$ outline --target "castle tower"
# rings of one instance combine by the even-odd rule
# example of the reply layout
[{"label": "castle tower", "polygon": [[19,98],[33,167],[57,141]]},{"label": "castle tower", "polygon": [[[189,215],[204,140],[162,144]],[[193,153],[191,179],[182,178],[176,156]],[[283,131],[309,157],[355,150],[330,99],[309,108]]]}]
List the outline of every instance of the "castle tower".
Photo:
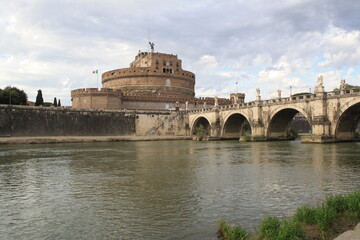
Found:
[{"label": "castle tower", "polygon": [[191,72],[182,69],[181,60],[175,55],[162,53],[146,52],[140,52],[135,58],[135,60],[131,63],[129,68],[118,69],[106,72],[102,74],[102,80],[103,88],[108,88],[120,90],[126,95],[137,95],[170,96],[194,97],[195,74]]}]

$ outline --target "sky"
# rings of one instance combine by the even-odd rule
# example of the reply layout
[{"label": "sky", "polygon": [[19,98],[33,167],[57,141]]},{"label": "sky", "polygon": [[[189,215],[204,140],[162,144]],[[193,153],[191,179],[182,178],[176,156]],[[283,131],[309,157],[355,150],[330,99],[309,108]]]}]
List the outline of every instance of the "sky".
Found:
[{"label": "sky", "polygon": [[[0,0],[0,89],[10,86],[18,87],[27,93],[29,100],[35,101],[37,90],[41,89],[45,101],[52,102],[55,96],[61,100],[62,105],[71,105],[71,90],[80,88],[101,87],[101,73],[111,70],[128,67],[139,51],[148,51],[148,41],[155,42],[155,52],[176,54],[182,61],[184,69],[196,74],[195,92],[197,97],[229,97],[230,93],[241,92],[246,94],[245,101],[253,101],[256,95],[256,88],[260,88],[262,100],[277,97],[277,90],[281,89],[283,98],[289,96],[291,87],[292,94],[313,91],[318,75],[323,75],[325,90],[330,91],[339,86],[341,79],[346,79],[346,83],[360,86],[360,0],[354,0],[221,0],[159,0],[155,1],[133,0]],[[99,79],[92,71],[99,69]]]}]

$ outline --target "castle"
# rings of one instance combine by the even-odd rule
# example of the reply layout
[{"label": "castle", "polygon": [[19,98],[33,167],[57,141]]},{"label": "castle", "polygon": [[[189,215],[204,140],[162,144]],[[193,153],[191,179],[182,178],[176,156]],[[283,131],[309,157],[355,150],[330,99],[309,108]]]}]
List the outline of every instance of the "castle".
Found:
[{"label": "castle", "polygon": [[206,97],[196,98],[194,89],[195,85],[195,74],[191,72],[182,69],[182,61],[178,59],[177,55],[154,52],[153,44],[150,42],[151,52],[139,52],[134,61],[130,63],[130,67],[108,71],[102,74],[102,89],[92,88],[78,89],[71,91],[72,103],[72,108],[81,109],[106,109],[117,110],[124,109],[147,110],[190,110],[211,107],[216,104],[221,105],[226,105],[244,102],[245,95],[241,93],[235,93],[231,94],[229,99],[225,98],[214,98]]}]

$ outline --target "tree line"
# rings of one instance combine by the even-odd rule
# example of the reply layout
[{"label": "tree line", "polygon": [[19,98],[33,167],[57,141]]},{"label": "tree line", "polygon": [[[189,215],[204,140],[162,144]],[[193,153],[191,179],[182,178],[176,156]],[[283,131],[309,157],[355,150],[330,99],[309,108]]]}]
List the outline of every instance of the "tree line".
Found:
[{"label": "tree line", "polygon": [[[26,93],[22,90],[19,89],[15,87],[7,86],[6,88],[2,89],[0,89],[0,104],[13,105],[27,105],[28,103],[28,97]],[[39,89],[36,98],[35,106],[49,106],[53,105],[53,106],[57,107],[61,106],[61,101],[55,97],[53,103],[49,102],[44,102],[41,89],[40,91]]]},{"label": "tree line", "polygon": [[[42,94],[42,91],[40,90],[39,89],[36,97],[35,106],[51,106],[51,103],[49,102],[44,102]],[[61,102],[59,98],[58,101],[56,97],[54,97],[53,106],[55,107],[59,107],[61,106]]]}]

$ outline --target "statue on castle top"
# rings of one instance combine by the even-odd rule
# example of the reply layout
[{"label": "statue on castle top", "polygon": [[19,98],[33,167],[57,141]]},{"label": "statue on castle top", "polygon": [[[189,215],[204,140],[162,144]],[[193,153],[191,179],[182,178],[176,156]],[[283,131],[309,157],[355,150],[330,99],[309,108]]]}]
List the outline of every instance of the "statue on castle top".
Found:
[{"label": "statue on castle top", "polygon": [[256,88],[257,96],[260,96],[260,88]]},{"label": "statue on castle top", "polygon": [[155,43],[153,43],[149,42],[150,48],[152,53],[153,51],[154,53],[154,47]]},{"label": "statue on castle top", "polygon": [[321,75],[317,78],[317,83],[318,81],[320,87],[321,86],[323,85],[323,76]]},{"label": "statue on castle top", "polygon": [[346,80],[344,79],[343,78],[340,82],[340,90],[344,90],[346,86]]}]

